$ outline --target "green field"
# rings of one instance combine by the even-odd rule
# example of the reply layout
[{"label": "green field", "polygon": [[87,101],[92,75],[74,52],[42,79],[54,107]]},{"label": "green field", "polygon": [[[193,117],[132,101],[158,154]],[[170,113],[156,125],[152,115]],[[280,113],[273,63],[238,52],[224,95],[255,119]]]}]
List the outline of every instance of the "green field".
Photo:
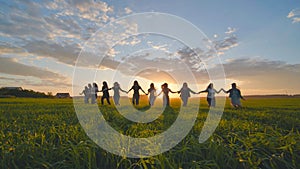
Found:
[{"label": "green field", "polygon": [[[0,102],[0,168],[6,169],[13,168],[101,168],[105,169],[116,168],[215,168],[300,168],[300,98],[248,98],[243,109],[233,110],[227,101],[222,119],[214,134],[205,142],[200,145],[198,138],[209,109],[204,99],[201,100],[201,104],[195,125],[188,135],[174,148],[162,154],[148,158],[136,159],[121,157],[107,152],[99,147],[91,140],[86,135],[79,123],[74,109],[72,99],[37,99],[3,98]],[[139,124],[128,121],[118,113],[114,106],[99,106],[109,124],[121,133],[137,137],[147,137],[162,132],[170,126],[177,117],[180,106],[180,100],[172,99],[170,108],[165,111],[160,118],[149,124]],[[146,109],[146,102],[142,102],[138,109]]]}]

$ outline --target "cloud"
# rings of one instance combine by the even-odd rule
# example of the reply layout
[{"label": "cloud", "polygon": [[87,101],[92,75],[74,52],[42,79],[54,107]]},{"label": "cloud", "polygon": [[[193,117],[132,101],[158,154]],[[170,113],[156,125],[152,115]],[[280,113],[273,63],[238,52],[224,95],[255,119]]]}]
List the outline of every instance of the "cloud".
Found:
[{"label": "cloud", "polygon": [[66,44],[63,46],[60,44],[43,41],[31,41],[21,47],[26,48],[29,53],[33,53],[38,56],[43,57],[47,57],[54,58],[58,61],[71,65],[75,65],[74,64],[80,51],[79,45],[74,45]]},{"label": "cloud", "polygon": [[[159,81],[160,78],[173,80],[164,74],[172,74],[183,81],[187,81],[192,82],[194,77],[201,83],[209,81],[209,76],[206,70],[218,62],[216,62],[218,50],[224,52],[225,52],[238,44],[237,39],[234,35],[233,27],[231,33],[227,33],[223,40],[220,35],[219,39],[213,41],[209,43],[210,47],[204,46],[192,49],[191,49],[180,43],[180,45],[174,43],[175,44],[169,45],[174,42],[168,43],[162,40],[156,41],[153,39],[145,39],[146,46],[139,46],[137,51],[126,53],[128,47],[129,48],[134,48],[130,44],[131,41],[135,39],[141,44],[145,40],[143,36],[135,36],[122,41],[121,40],[119,45],[123,48],[121,52],[119,51],[113,56],[105,52],[108,46],[102,45],[105,39],[110,39],[111,34],[118,33],[112,30],[108,37],[104,34],[91,39],[91,44],[87,44],[78,61],[77,66],[94,68],[97,67],[101,69],[109,69],[118,71],[128,76],[139,76],[154,81]],[[102,63],[99,63],[101,57],[98,56],[105,56],[102,61]],[[223,73],[220,68],[218,78]],[[217,70],[214,75],[218,74]],[[215,50],[215,46],[219,47]],[[208,62],[212,65],[207,65]],[[142,71],[142,73],[136,73]],[[179,48],[179,46],[183,47]]]},{"label": "cloud", "polygon": [[126,14],[128,14],[132,13],[132,10],[130,8],[126,7],[127,8],[124,8]]},{"label": "cloud", "polygon": [[130,76],[137,76],[153,81],[159,82],[163,81],[174,82],[175,84],[174,78],[180,82],[187,82],[194,83],[194,77],[199,82],[203,82],[208,80],[208,75],[205,69],[200,70],[190,67],[190,64],[186,64],[186,62],[179,58],[167,58],[161,57],[153,58],[152,53],[144,53],[140,54],[129,56],[124,60],[115,60],[111,57],[105,57],[100,64],[105,67],[120,72],[125,75]]},{"label": "cloud", "polygon": [[[0,57],[0,72],[3,74],[25,77],[34,77],[40,79],[48,85],[65,86],[71,84],[67,81],[71,79],[69,79],[59,74],[46,69],[42,69],[37,67],[31,66],[26,65],[18,62],[17,59],[13,58]],[[43,83],[39,83],[40,86]]]},{"label": "cloud", "polygon": [[[209,49],[204,49],[200,47],[192,49],[184,48],[171,49],[167,44],[147,44],[154,49],[167,53],[162,56],[152,56],[151,53],[140,53],[135,55],[129,56],[123,60],[115,57],[123,53],[114,48],[108,50],[106,46],[111,46],[115,36],[119,39],[124,39],[118,44],[122,45],[135,46],[140,45],[144,42],[136,36],[128,38],[127,36],[137,31],[138,26],[133,23],[126,23],[118,22],[113,26],[117,29],[105,32],[104,38],[108,41],[108,45],[99,46],[99,42],[103,41],[103,39],[94,40],[95,44],[85,44],[86,41],[99,29],[109,22],[115,20],[116,11],[114,7],[105,2],[97,1],[87,1],[73,0],[69,1],[53,1],[38,3],[31,1],[11,1],[3,4],[0,19],[0,35],[6,40],[8,44],[0,44],[0,72],[7,75],[16,77],[18,82],[33,85],[39,85],[42,83],[52,86],[63,84],[68,85],[70,81],[60,74],[49,70],[23,64],[18,61],[19,57],[24,57],[25,61],[28,55],[44,58],[52,58],[60,62],[70,65],[74,65],[78,55],[84,45],[86,52],[86,58],[77,66],[88,67],[97,67],[99,54],[106,54],[101,66],[114,70],[121,70],[126,75],[133,75],[139,72],[138,76],[146,78],[150,80],[157,81],[164,79],[173,80],[168,74],[176,74],[176,77],[183,80],[191,81],[188,70],[202,83],[209,81],[208,71],[219,70],[219,65],[214,65],[210,67],[205,67],[204,63],[214,58],[215,54],[220,54],[220,56],[227,51],[239,45],[238,38],[235,34],[238,28],[228,27],[223,36],[220,34],[215,34],[213,40],[208,40]],[[283,62],[249,58],[242,59],[234,59],[223,64],[227,78],[240,81],[246,89],[257,90],[253,87],[258,85],[265,89],[272,88],[277,91],[288,89],[299,92],[299,72],[300,68],[299,64],[288,64]],[[294,23],[300,23],[300,9],[292,9],[287,16]],[[14,78],[2,76],[0,80],[13,82]],[[132,13],[132,10],[124,7],[123,12],[127,14]],[[11,43],[18,47],[7,45]],[[160,70],[155,67],[164,68]],[[102,53],[107,50],[109,53]],[[29,77],[35,80],[28,80]],[[96,51],[88,51],[94,49]]]},{"label": "cloud", "polygon": [[300,79],[296,77],[300,77],[300,64],[288,64],[284,62],[280,61],[273,61],[256,58],[245,58],[241,59],[234,59],[227,62],[223,64],[224,70],[225,70],[226,78],[230,79],[234,79],[243,83],[243,87],[249,90],[256,91],[264,89],[264,92],[273,93],[282,93],[288,90],[292,93],[300,93],[300,88],[299,90],[300,83]]},{"label": "cloud", "polygon": [[299,8],[291,10],[287,16],[287,18],[291,19],[292,21],[292,23],[299,23],[300,21],[300,9]]},{"label": "cloud", "polygon": [[29,55],[28,54],[24,48],[17,46],[4,42],[0,41],[0,56],[11,55],[25,56]]},{"label": "cloud", "polygon": [[224,33],[228,34],[232,34],[236,32],[236,28],[234,28],[228,27],[228,30]]},{"label": "cloud", "polygon": [[214,43],[214,47],[217,51],[222,52],[222,51],[226,51],[234,47],[238,46],[238,40],[236,36],[235,35],[231,35],[227,37],[225,37],[225,38],[221,40],[217,40],[212,43]]},{"label": "cloud", "polygon": [[8,42],[24,48],[29,53],[38,57],[50,57],[67,64],[74,64],[74,57],[78,55],[80,49],[88,38],[105,24],[114,19],[113,14],[114,10],[113,7],[102,1],[87,1],[71,0],[69,1],[45,1],[37,3],[33,1],[12,1],[2,4],[3,12],[0,16],[1,27],[1,36],[7,38]]}]

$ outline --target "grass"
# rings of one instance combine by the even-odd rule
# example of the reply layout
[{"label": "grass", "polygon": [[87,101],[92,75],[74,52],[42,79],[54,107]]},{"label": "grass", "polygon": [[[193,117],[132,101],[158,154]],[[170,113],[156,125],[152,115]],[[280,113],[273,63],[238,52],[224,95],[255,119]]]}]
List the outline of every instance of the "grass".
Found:
[{"label": "grass", "polygon": [[[198,138],[209,109],[202,98],[197,119],[192,130],[179,144],[172,149],[162,154],[148,158],[131,158],[121,157],[107,152],[96,145],[85,133],[79,123],[71,99],[37,99],[3,98],[0,102],[0,168],[127,168],[299,168],[300,154],[300,98],[249,98],[244,104],[245,108],[236,110],[231,108],[227,100],[221,122],[214,133],[206,142],[199,144]],[[109,124],[115,129],[121,133],[135,137],[148,137],[165,131],[176,120],[180,107],[180,100],[174,98],[171,102],[171,107],[151,123],[143,124],[133,122],[123,117],[114,106],[105,105],[99,106]],[[143,111],[148,110],[144,101],[136,108]],[[188,103],[192,105],[193,101]]]}]

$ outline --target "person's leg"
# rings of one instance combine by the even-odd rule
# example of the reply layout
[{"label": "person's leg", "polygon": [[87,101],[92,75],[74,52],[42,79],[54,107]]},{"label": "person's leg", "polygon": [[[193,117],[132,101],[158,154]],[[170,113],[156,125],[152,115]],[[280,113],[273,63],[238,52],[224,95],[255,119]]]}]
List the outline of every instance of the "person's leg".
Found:
[{"label": "person's leg", "polygon": [[207,98],[207,102],[209,107],[211,106],[211,98]]},{"label": "person's leg", "polygon": [[103,106],[104,102],[104,98],[105,99],[102,95],[101,99],[101,103]]},{"label": "person's leg", "polygon": [[94,104],[95,102],[95,95],[92,95],[91,103]]},{"label": "person's leg", "polygon": [[114,99],[115,105],[119,105],[119,98],[121,97],[117,96],[114,96]]},{"label": "person's leg", "polygon": [[114,94],[113,99],[113,101],[116,106],[117,104],[117,98]]},{"label": "person's leg", "polygon": [[136,98],[136,105],[139,105],[139,95],[137,95]]},{"label": "person's leg", "polygon": [[156,96],[151,96],[150,99],[150,105],[153,106],[154,105],[155,97]]},{"label": "person's leg", "polygon": [[111,104],[109,98],[110,97],[106,97],[107,103],[110,105]]},{"label": "person's leg", "polygon": [[120,105],[120,96],[117,96],[116,101],[117,99],[117,104]]},{"label": "person's leg", "polygon": [[231,98],[231,104],[234,108],[238,108],[240,104],[239,100],[236,98]]},{"label": "person's leg", "polygon": [[242,103],[241,105],[240,99],[238,99],[237,104],[239,108],[242,108]]},{"label": "person's leg", "polygon": [[166,106],[169,106],[170,104],[169,96],[166,96]]},{"label": "person's leg", "polygon": [[183,97],[182,99],[183,103],[183,106],[187,106],[187,97]]},{"label": "person's leg", "polygon": [[88,103],[88,97],[86,96],[84,96],[84,103]]},{"label": "person's leg", "polygon": [[135,105],[135,95],[133,95],[132,100],[132,104]]},{"label": "person's leg", "polygon": [[215,98],[212,98],[211,102],[211,106],[214,107],[215,107],[216,103],[216,102]]}]

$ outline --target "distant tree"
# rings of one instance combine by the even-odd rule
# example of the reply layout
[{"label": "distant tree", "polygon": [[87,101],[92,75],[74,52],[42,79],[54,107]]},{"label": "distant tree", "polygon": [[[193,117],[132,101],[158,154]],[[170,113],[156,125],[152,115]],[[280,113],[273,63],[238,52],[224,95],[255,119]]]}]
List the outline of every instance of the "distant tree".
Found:
[{"label": "distant tree", "polygon": [[[45,93],[33,91],[34,90],[28,90],[26,89],[22,90],[14,89],[4,88],[0,88],[0,96],[9,96],[22,97],[39,98],[47,98],[51,97],[51,95],[49,95],[49,91],[47,96]],[[51,91],[50,93],[52,94]],[[53,98],[53,95],[52,96]]]},{"label": "distant tree", "polygon": [[47,92],[47,96],[51,98],[54,97],[53,93],[51,92]]}]

